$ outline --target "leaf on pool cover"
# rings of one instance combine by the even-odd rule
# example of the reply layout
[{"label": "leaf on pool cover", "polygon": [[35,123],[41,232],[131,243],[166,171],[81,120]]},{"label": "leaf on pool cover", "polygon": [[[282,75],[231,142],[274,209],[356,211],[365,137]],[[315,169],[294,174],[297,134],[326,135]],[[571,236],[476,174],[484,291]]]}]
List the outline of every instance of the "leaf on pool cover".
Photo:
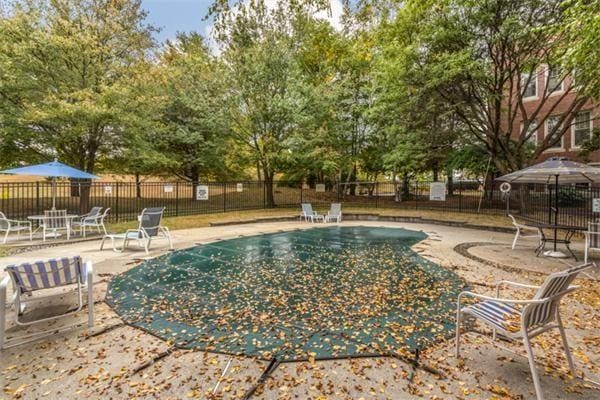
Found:
[{"label": "leaf on pool cover", "polygon": [[[286,359],[335,357],[349,355],[398,353],[421,347],[449,336],[454,328],[454,300],[465,284],[457,275],[421,258],[411,251],[409,245],[424,238],[415,232],[405,231],[406,238],[398,237],[396,229],[384,229],[382,235],[373,235],[373,229],[341,228],[331,237],[320,237],[324,232],[297,232],[265,236],[264,244],[258,247],[244,245],[244,239],[219,242],[220,250],[216,252],[203,246],[181,252],[178,256],[181,262],[169,264],[170,255],[136,267],[119,277],[119,285],[110,287],[109,299],[125,318],[172,342],[196,348],[236,354],[254,355],[266,359],[275,356]],[[130,292],[133,282],[139,291]],[[200,255],[203,251],[210,255],[207,259]]]}]

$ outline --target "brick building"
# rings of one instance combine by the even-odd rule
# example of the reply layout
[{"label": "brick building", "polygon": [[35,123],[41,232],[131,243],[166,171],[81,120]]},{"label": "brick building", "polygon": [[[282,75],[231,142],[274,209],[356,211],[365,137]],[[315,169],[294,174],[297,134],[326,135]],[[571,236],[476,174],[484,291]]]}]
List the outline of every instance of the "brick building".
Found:
[{"label": "brick building", "polygon": [[[570,107],[577,98],[575,82],[567,76],[561,83],[562,75],[555,73],[549,66],[543,65],[531,76],[525,73],[521,78],[521,85],[523,93],[523,106],[525,110],[525,115],[529,118],[540,105],[544,103],[531,123],[529,129],[536,131],[529,140],[539,142],[551,132],[554,125],[560,121],[560,117],[569,112]],[[573,115],[567,115],[563,123],[570,125],[566,130],[561,141],[541,154],[538,161],[542,161],[552,156],[565,156],[577,161],[587,161],[591,164],[600,164],[600,151],[595,152],[589,156],[587,160],[582,160],[579,156],[580,147],[582,142],[590,138],[594,128],[600,128],[600,103],[593,101],[588,101]],[[511,131],[518,136],[524,128],[522,113],[518,111]],[[551,92],[547,95],[546,86]]]}]

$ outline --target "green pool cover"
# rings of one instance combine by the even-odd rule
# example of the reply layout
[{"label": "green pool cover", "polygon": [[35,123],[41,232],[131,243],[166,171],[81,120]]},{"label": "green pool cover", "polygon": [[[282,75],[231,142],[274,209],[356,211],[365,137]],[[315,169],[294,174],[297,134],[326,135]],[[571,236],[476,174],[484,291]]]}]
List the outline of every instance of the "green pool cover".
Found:
[{"label": "green pool cover", "polygon": [[425,233],[393,228],[351,227],[336,226],[225,240],[170,253],[143,263],[116,277],[110,283],[107,300],[127,322],[181,347],[285,361],[376,355],[403,355],[449,336],[454,329],[454,307],[457,295],[465,284],[456,274],[422,258],[411,250],[410,246],[426,238]]}]

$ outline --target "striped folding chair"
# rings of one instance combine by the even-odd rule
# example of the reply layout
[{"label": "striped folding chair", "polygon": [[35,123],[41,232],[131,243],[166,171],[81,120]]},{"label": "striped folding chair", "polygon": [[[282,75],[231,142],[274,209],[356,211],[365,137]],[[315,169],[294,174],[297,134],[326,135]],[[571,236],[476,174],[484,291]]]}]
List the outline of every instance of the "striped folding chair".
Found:
[{"label": "striped folding chair", "polygon": [[584,262],[587,263],[588,261],[588,255],[591,250],[600,250],[600,223],[596,222],[588,222],[588,230],[585,234],[585,243],[584,258]]},{"label": "striped folding chair", "polygon": [[[509,281],[501,281],[496,284],[496,297],[487,296],[467,291],[463,292],[458,296],[456,334],[456,357],[460,356],[460,325],[463,315],[468,315],[483,322],[492,328],[494,341],[498,332],[510,340],[522,340],[526,349],[533,380],[538,400],[543,398],[530,341],[534,337],[551,329],[557,328],[560,332],[566,356],[571,372],[575,377],[575,369],[559,311],[560,302],[563,297],[578,287],[570,285],[580,272],[596,266],[586,263],[566,270],[549,275],[541,286],[528,285]],[[531,300],[521,300],[500,298],[500,288],[506,285],[521,288],[538,289]],[[482,300],[472,305],[461,308],[461,299],[467,296]]]},{"label": "striped folding chair", "polygon": [[[93,327],[93,264],[89,261],[84,264],[80,256],[74,256],[17,265],[9,265],[5,269],[8,274],[0,283],[0,349],[14,346],[35,340],[48,334],[64,330],[75,326],[71,325],[58,329],[53,329],[13,339],[20,341],[6,346],[6,325],[7,291],[8,284],[12,281],[13,291],[13,303],[15,311],[15,325],[24,326],[52,320],[77,313],[82,309],[84,304],[83,295],[83,290],[87,288],[88,316],[88,326]],[[27,321],[21,320],[26,304],[63,294],[63,292],[39,296],[30,296],[35,292],[58,288],[70,285],[75,285],[78,296],[78,305],[77,309],[59,315]]]},{"label": "striped folding chair", "polygon": [[69,240],[71,231],[70,221],[67,216],[67,210],[53,210],[44,210],[44,219],[42,225],[43,241],[45,241],[47,236],[49,236],[49,230],[56,238],[58,230],[65,230],[67,235],[67,240]]}]

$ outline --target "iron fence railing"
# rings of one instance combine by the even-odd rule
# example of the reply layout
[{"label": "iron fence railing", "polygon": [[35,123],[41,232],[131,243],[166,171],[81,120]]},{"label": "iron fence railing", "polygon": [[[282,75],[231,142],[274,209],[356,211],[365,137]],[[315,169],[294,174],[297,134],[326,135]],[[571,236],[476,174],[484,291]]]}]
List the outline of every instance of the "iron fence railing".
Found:
[{"label": "iron fence railing", "polygon": [[[434,200],[430,198],[432,182],[419,181],[397,182],[351,182],[308,185],[295,182],[277,181],[272,184],[272,197],[268,195],[271,186],[263,181],[211,182],[197,184],[188,182],[80,182],[58,181],[54,189],[52,182],[0,183],[0,210],[10,218],[22,219],[32,215],[41,214],[52,206],[52,194],[56,192],[56,209],[66,209],[70,213],[84,214],[93,206],[110,207],[109,221],[113,222],[134,220],[144,207],[165,206],[165,216],[180,216],[277,207],[298,207],[303,202],[311,202],[317,207],[325,207],[332,202],[341,202],[348,206],[371,208],[398,208],[420,210],[437,210],[472,213],[504,214],[508,211],[534,221],[545,222],[553,221],[549,209],[554,206],[554,187],[536,184],[513,185],[509,196],[501,192],[498,183],[481,184],[471,181],[445,182],[444,200]],[[595,217],[592,208],[593,199],[600,198],[600,188],[588,185],[558,185],[558,224],[585,227],[588,221]]]}]

